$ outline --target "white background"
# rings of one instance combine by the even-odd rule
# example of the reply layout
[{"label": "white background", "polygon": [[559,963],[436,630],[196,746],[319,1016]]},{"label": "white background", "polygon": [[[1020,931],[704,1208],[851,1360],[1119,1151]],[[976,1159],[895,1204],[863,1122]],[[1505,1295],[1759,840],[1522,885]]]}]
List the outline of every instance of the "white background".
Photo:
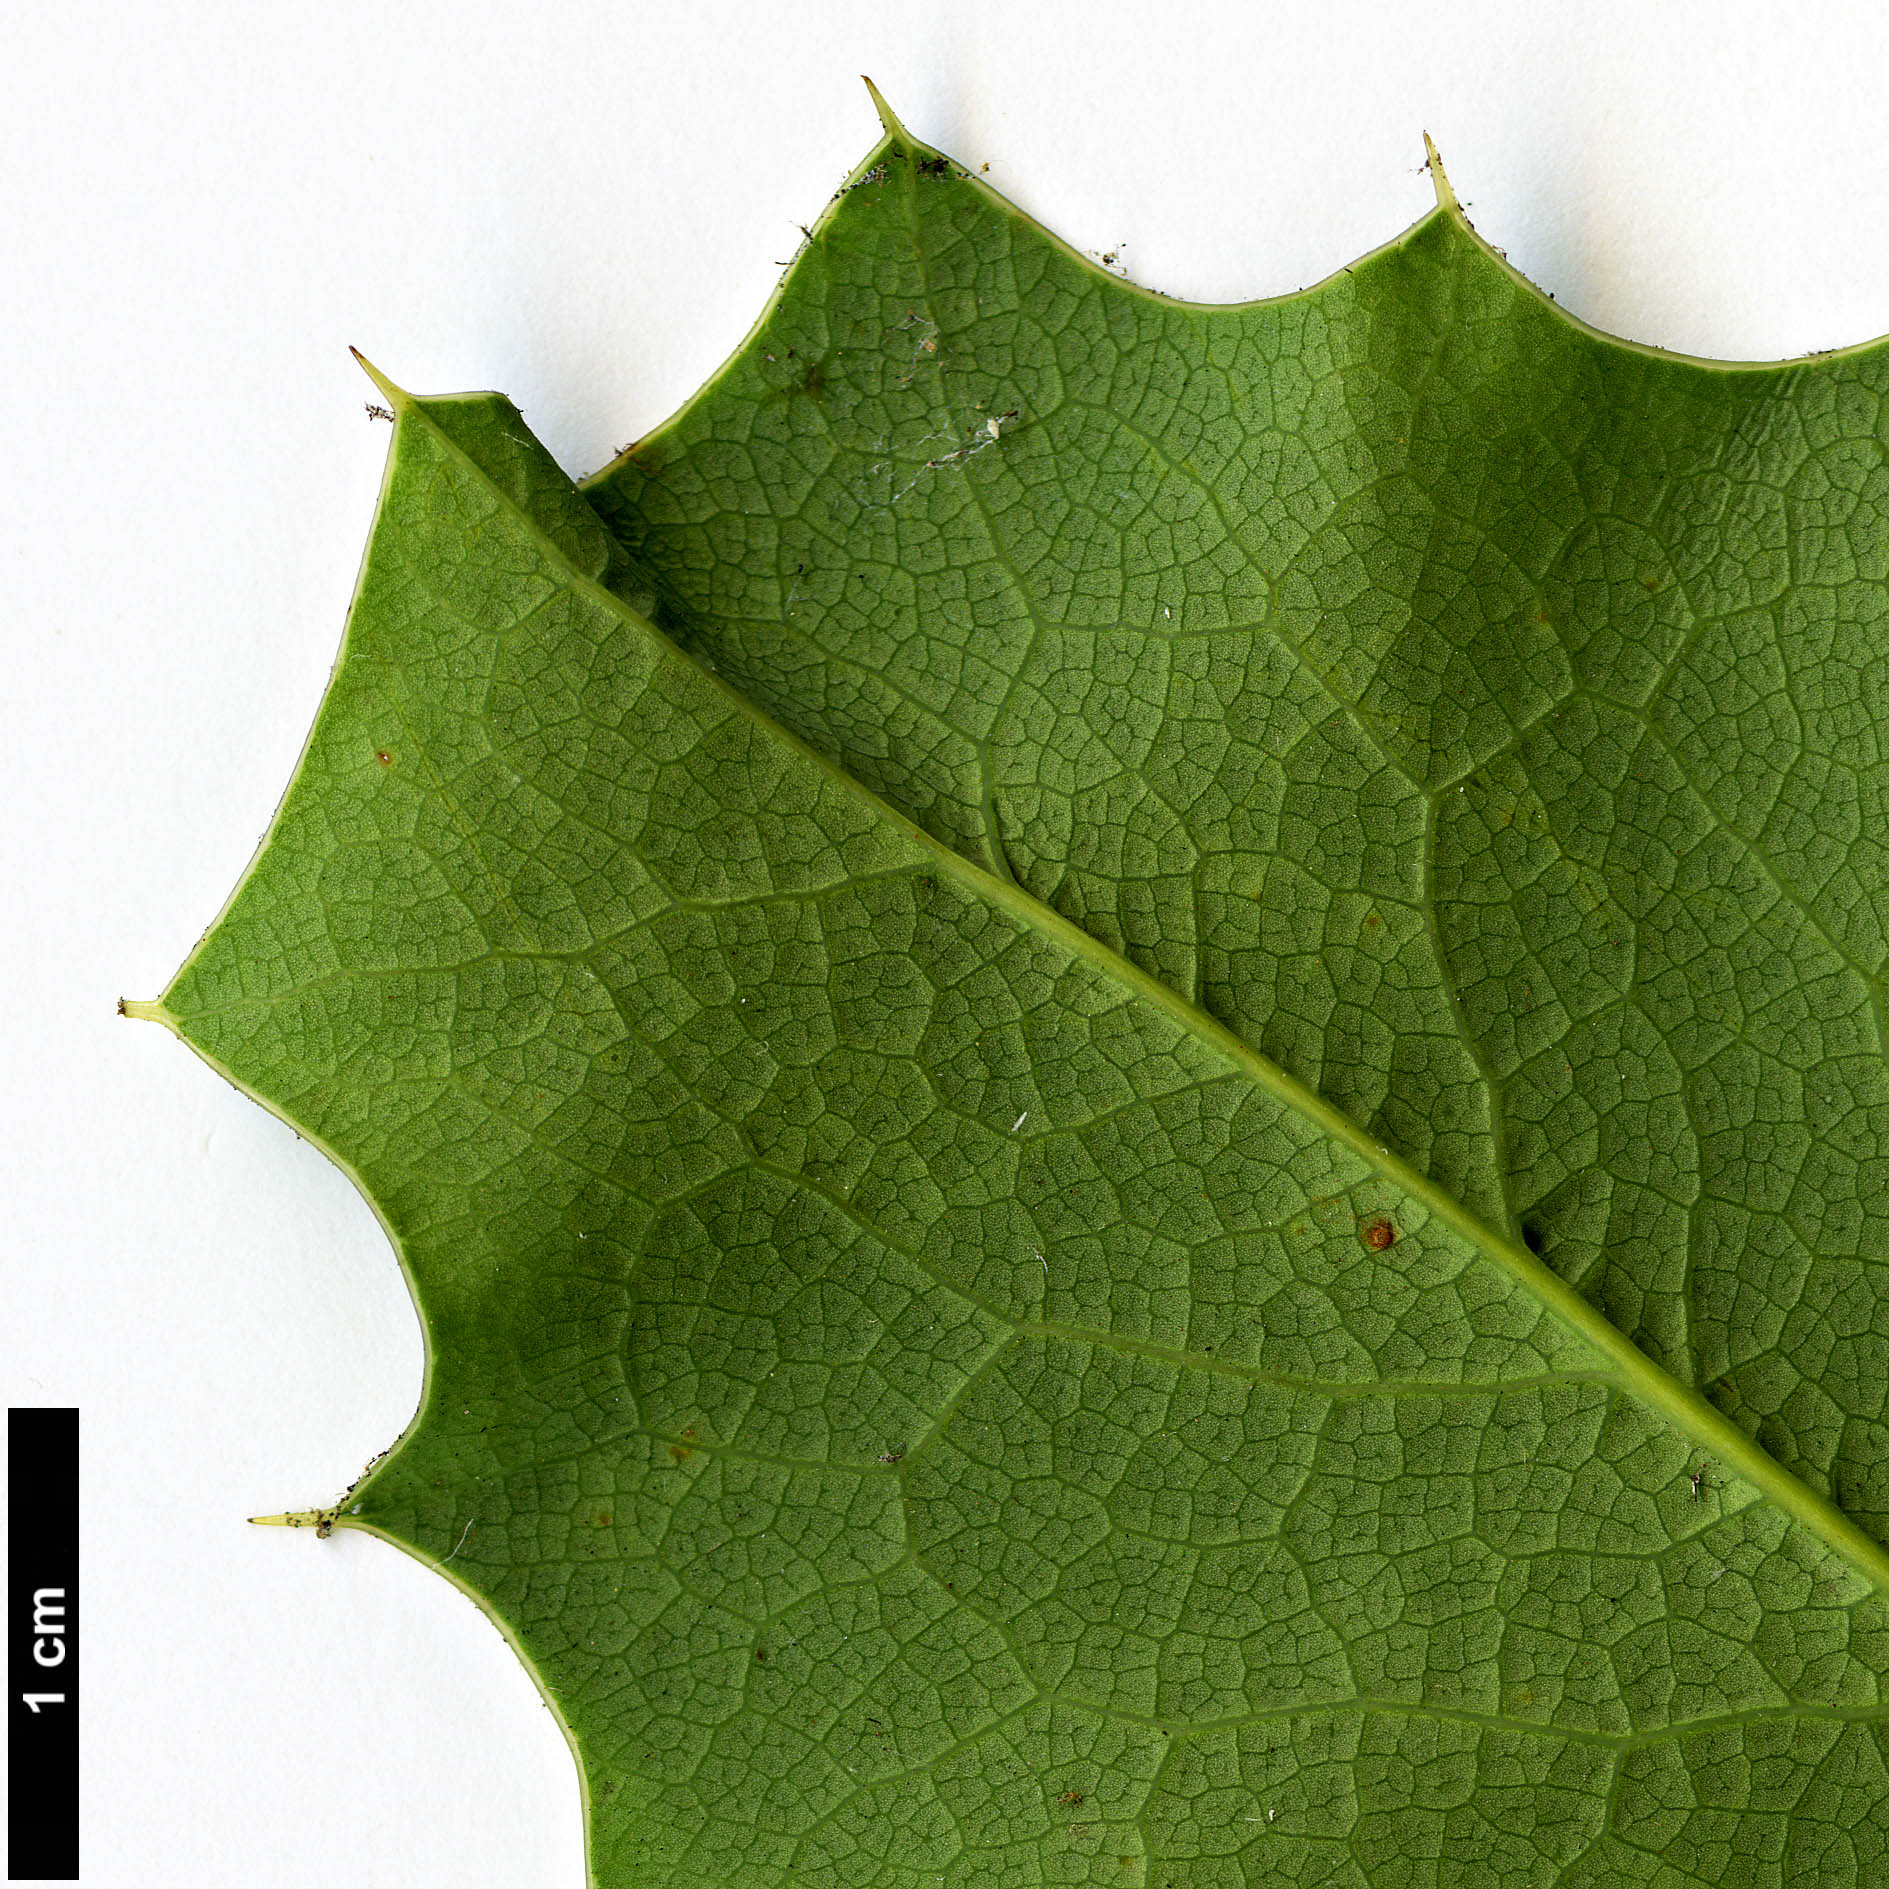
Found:
[{"label": "white background", "polygon": [[879,132],[857,72],[870,71],[913,131],[970,164],[1081,249],[1117,249],[1136,278],[1181,296],[1243,299],[1315,281],[1428,209],[1420,133],[1433,133],[1478,227],[1564,304],[1609,330],[1693,352],[1760,358],[1844,344],[1889,330],[1889,22],[1882,6],[1305,0],[1279,5],[702,4],[38,5],[0,6],[0,611],[0,1070],[0,1385],[9,1403],[80,1404],[85,1426],[87,1884],[225,1889],[582,1889],[574,1768],[551,1717],[498,1635],[463,1597],[382,1543],[245,1527],[245,1515],[329,1501],[407,1421],[421,1381],[417,1325],[383,1235],[343,1178],[156,1028],[115,1019],[116,997],[157,995],[239,874],[290,770],[334,653],[387,447],[348,342],[418,392],[503,387],[571,472],[585,474],[674,409],[740,340],[808,222]]}]

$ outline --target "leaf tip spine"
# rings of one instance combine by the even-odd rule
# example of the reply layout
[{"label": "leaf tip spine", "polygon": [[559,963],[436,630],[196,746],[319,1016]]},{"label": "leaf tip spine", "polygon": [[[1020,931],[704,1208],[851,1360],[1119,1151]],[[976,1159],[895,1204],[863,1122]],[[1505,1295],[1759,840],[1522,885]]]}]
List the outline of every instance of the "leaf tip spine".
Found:
[{"label": "leaf tip spine", "polygon": [[413,403],[413,396],[394,383],[372,364],[359,349],[349,345],[349,352],[357,363],[381,392],[397,414],[405,412]]},{"label": "leaf tip spine", "polygon": [[887,137],[908,144],[914,141],[871,78],[862,74],[861,78],[868,91],[876,112]]},{"label": "leaf tip spine", "polygon": [[1437,208],[1462,216],[1461,207],[1447,176],[1438,148],[1426,130],[1423,135],[1426,152],[1426,168],[1430,173],[1435,191]]},{"label": "leaf tip spine", "polygon": [[336,1523],[338,1511],[333,1509],[319,1510],[288,1512],[246,1518],[251,1525],[292,1528],[313,1528],[319,1538],[327,1538]]}]

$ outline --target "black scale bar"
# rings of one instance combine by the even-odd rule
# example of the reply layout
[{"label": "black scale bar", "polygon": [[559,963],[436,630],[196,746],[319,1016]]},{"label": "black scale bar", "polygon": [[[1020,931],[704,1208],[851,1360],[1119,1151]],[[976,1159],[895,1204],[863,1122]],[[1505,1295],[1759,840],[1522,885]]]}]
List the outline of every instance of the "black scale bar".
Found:
[{"label": "black scale bar", "polygon": [[8,1487],[9,1523],[7,1652],[9,1677],[8,1876],[11,1882],[76,1882],[79,1878],[79,1412],[70,1408],[13,1408],[8,1410]]}]

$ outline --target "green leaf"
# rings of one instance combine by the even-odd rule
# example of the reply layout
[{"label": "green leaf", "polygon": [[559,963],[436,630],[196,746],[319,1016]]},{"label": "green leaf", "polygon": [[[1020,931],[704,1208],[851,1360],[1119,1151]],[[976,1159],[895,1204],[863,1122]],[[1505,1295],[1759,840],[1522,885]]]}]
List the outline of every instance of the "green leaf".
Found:
[{"label": "green leaf", "polygon": [[895,131],[834,206],[750,342],[680,415],[590,484],[592,502],[659,588],[666,627],[760,705],[935,834],[1071,917],[1327,1096],[1511,1237],[1526,1240],[1664,1367],[1701,1388],[1778,1459],[1889,1540],[1889,1320],[1880,1204],[1889,1194],[1883,970],[1889,951],[1888,350],[1736,370],[1606,340],[1556,310],[1473,235],[1439,178],[1439,209],[1402,239],[1308,293],[1235,309],[1171,304],[1088,265],[951,164]]},{"label": "green leaf", "polygon": [[[1229,313],[1178,309],[1102,279],[895,131],[828,217],[781,303],[715,388],[596,492],[620,546],[499,397],[407,398],[340,664],[264,850],[153,1014],[345,1165],[384,1218],[410,1276],[430,1347],[422,1410],[394,1451],[317,1524],[371,1529],[440,1568],[484,1605],[530,1663],[581,1761],[595,1880],[617,1886],[1389,1883],[1869,1882],[1889,1866],[1889,1557],[1829,1475],[1873,1476],[1882,1387],[1867,1193],[1884,1146],[1864,933],[1880,884],[1864,841],[1816,850],[1874,766],[1865,629],[1878,355],[1733,376],[1591,338],[1518,287],[1448,211],[1311,297]],[[1789,1362],[1839,1414],[1828,1439],[1792,1405],[1753,1441],[1750,1390]],[[1664,523],[1658,591],[1614,560]],[[927,313],[903,329],[914,244],[926,256]],[[1703,1396],[1709,1311],[1731,1363]]]}]

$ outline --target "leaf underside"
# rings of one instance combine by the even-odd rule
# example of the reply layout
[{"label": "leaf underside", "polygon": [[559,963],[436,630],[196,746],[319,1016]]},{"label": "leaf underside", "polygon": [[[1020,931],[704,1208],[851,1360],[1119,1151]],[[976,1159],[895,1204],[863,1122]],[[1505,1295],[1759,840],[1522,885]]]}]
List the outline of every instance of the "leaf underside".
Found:
[{"label": "leaf underside", "polygon": [[340,665],[265,849],[162,1003],[193,1047],[344,1163],[392,1231],[428,1332],[429,1378],[416,1423],[331,1519],[395,1539],[478,1597],[528,1659],[579,1755],[604,1889],[784,1885],[1860,1884],[1889,1872],[1889,1301],[1884,1288],[1889,729],[1889,351],[1738,369],[1658,355],[1587,332],[1518,280],[1450,206],[1309,293],[1236,309],[1167,303],[1091,266],[896,128],[831,206],[756,332],[689,408],[579,490],[500,397],[407,398]]}]

